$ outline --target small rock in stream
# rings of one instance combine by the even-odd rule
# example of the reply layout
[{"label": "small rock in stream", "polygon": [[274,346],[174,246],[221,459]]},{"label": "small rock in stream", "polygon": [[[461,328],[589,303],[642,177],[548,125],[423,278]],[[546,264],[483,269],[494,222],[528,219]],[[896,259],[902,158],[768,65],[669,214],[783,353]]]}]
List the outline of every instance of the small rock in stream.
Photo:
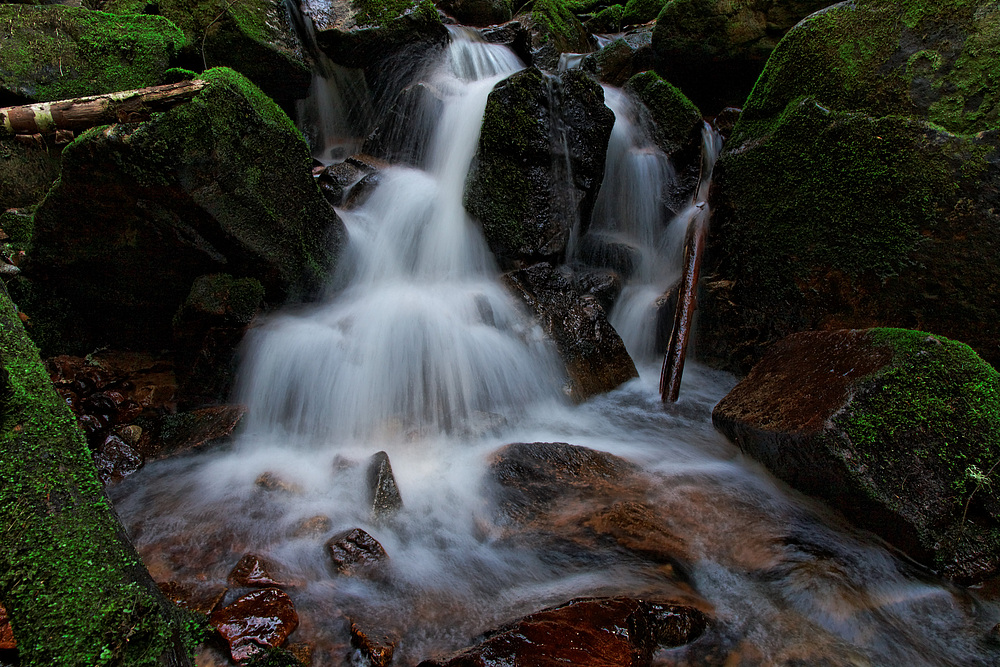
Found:
[{"label": "small rock in stream", "polygon": [[271,573],[276,569],[274,564],[254,554],[245,554],[229,574],[227,580],[230,585],[236,587],[253,587],[258,588],[275,587],[279,588],[286,587],[290,583],[277,580]]},{"label": "small rock in stream", "polygon": [[392,661],[396,644],[387,637],[382,637],[380,641],[374,640],[360,628],[357,624],[352,622],[351,627],[351,645],[371,667],[387,667]]},{"label": "small rock in stream", "polygon": [[287,594],[276,588],[268,588],[253,592],[238,599],[226,607],[211,614],[209,621],[228,643],[233,660],[238,663],[248,660],[266,647],[280,647],[297,626],[299,621],[297,613],[291,600]]},{"label": "small rock in stream", "polygon": [[203,614],[208,615],[212,613],[222,600],[228,589],[222,586],[200,585],[171,581],[156,584],[166,599],[183,608]]},{"label": "small rock in stream", "polygon": [[380,451],[371,457],[367,472],[367,482],[370,492],[370,502],[375,519],[384,519],[393,515],[404,505],[399,493],[388,456],[385,451]]},{"label": "small rock in stream", "polygon": [[372,572],[381,566],[388,557],[382,545],[364,530],[356,528],[336,534],[326,542],[325,548],[331,560],[334,570],[341,574],[347,575],[366,574]]}]

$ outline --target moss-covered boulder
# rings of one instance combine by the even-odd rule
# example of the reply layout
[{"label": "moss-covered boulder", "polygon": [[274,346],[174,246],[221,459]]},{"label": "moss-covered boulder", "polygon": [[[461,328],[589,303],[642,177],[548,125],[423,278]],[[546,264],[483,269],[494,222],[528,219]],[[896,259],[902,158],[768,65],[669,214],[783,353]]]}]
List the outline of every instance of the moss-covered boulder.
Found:
[{"label": "moss-covered boulder", "polygon": [[481,221],[487,241],[503,267],[540,261],[561,262],[574,227],[585,232],[603,176],[607,147],[615,115],[605,106],[602,88],[580,69],[567,72],[558,80],[534,68],[526,69],[499,83],[489,95],[478,148],[466,185],[465,208]]},{"label": "moss-covered boulder", "polygon": [[118,16],[77,7],[16,5],[0,5],[0,54],[0,106],[31,102],[57,100],[95,94],[140,88],[157,84],[177,51],[184,44],[184,36],[171,22],[156,16]]},{"label": "moss-covered boulder", "polygon": [[578,18],[574,14],[565,0],[534,0],[520,11],[516,18],[529,30],[532,64],[540,68],[553,71],[557,69],[560,53],[586,53],[592,50],[589,35]]},{"label": "moss-covered boulder", "polygon": [[443,11],[465,25],[484,27],[504,23],[512,19],[512,0],[437,0],[436,5]]},{"label": "moss-covered boulder", "polygon": [[280,0],[160,0],[152,4],[144,0],[110,0],[102,6],[105,11],[126,15],[153,13],[166,17],[183,31],[183,59],[186,67],[199,70],[220,66],[231,67],[247,77],[286,109],[294,100],[306,97],[311,79],[310,69],[304,58],[302,48],[290,24],[286,8]]},{"label": "moss-covered boulder", "polygon": [[349,67],[370,67],[401,51],[406,51],[410,56],[432,46],[443,44],[447,38],[447,32],[433,3],[429,0],[304,0],[303,9],[311,18],[316,28],[319,46],[336,63]]},{"label": "moss-covered boulder", "polygon": [[627,26],[645,24],[654,21],[662,10],[668,0],[628,0],[624,7],[621,20],[623,25]]},{"label": "moss-covered boulder", "polygon": [[59,175],[60,156],[62,147],[46,141],[25,141],[24,138],[0,137],[0,212],[13,208],[33,205],[41,200]]},{"label": "moss-covered boulder", "polygon": [[[656,18],[653,45],[658,60],[657,71],[679,87],[704,110],[712,114],[727,105],[741,106],[777,43],[788,30],[804,17],[831,4],[830,0],[750,0],[742,3],[729,0],[667,0]],[[652,4],[647,0],[643,0],[643,5]]]},{"label": "moss-covered boulder", "polygon": [[[700,353],[715,363],[746,372],[767,344],[797,330],[897,326],[934,331],[968,343],[990,363],[1000,364],[1000,307],[992,295],[1000,282],[1000,136],[998,132],[996,70],[979,61],[997,54],[982,46],[997,34],[996,5],[970,2],[929,3],[900,1],[842,4],[809,18],[787,34],[763,73],[716,168],[712,202],[714,212],[702,306]],[[949,116],[944,109],[958,105],[969,112]],[[932,71],[925,69],[929,58],[940,64]]]},{"label": "moss-covered boulder", "polygon": [[[220,273],[258,280],[270,305],[307,297],[319,291],[346,235],[342,224],[312,179],[307,145],[289,118],[248,80],[230,69],[216,68],[201,75],[210,84],[192,100],[143,123],[102,127],[86,132],[64,150],[61,179],[36,211],[34,247],[24,274],[33,281],[36,307],[55,300],[69,304],[68,320],[83,328],[72,342],[89,350],[98,345],[151,349],[170,348],[171,321],[198,276]],[[34,305],[20,304],[30,314]]]},{"label": "moss-covered boulder", "polygon": [[623,24],[622,19],[624,12],[624,7],[620,4],[615,4],[601,10],[588,19],[584,23],[584,28],[592,34],[611,33],[619,32]]},{"label": "moss-covered boulder", "polygon": [[904,329],[873,329],[799,333],[777,342],[759,364],[714,408],[713,423],[746,452],[792,486],[827,501],[857,523],[881,536],[921,563],[964,585],[1000,574],[1000,487],[994,483],[1000,457],[1000,374],[965,345],[939,336]]},{"label": "moss-covered boulder", "polygon": [[190,654],[198,627],[192,618],[164,599],[135,552],[102,489],[82,433],[70,411],[55,390],[6,293],[0,289],[0,345],[3,370],[9,382],[0,411],[0,521],[5,539],[0,540],[0,594],[10,619],[21,666],[191,665]]},{"label": "moss-covered boulder", "polygon": [[587,56],[583,62],[584,69],[593,73],[603,83],[618,87],[623,86],[628,79],[637,73],[653,69],[654,55],[651,46],[652,30],[648,26],[632,31],[610,42],[594,53]]}]

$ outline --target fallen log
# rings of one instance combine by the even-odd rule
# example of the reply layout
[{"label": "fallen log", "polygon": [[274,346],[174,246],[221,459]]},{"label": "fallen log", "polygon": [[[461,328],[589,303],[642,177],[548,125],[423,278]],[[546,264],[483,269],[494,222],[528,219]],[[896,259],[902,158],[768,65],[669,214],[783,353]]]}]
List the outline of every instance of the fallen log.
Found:
[{"label": "fallen log", "polygon": [[6,134],[14,135],[52,134],[60,130],[78,131],[105,124],[123,122],[140,122],[149,119],[153,112],[163,111],[191,99],[208,84],[204,81],[196,79],[158,86],[66,100],[54,101],[0,109],[0,121]]},{"label": "fallen log", "polygon": [[707,203],[701,202],[695,205],[697,209],[690,222],[686,237],[682,277],[673,326],[662,368],[659,387],[662,402],[677,402],[694,313],[697,307],[697,290],[702,256],[706,240],[709,219]]}]

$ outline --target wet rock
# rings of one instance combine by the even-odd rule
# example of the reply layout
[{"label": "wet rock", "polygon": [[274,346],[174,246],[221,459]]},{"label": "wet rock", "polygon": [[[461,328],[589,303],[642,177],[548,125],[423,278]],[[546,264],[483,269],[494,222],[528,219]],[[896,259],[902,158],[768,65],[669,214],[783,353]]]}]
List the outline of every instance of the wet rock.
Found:
[{"label": "wet rock", "polygon": [[186,609],[206,615],[210,615],[220,604],[227,591],[225,587],[209,585],[203,585],[170,581],[157,584],[160,590],[168,600]]},{"label": "wet rock", "polygon": [[509,22],[512,17],[512,0],[437,0],[436,4],[443,11],[456,19],[463,25],[478,26],[489,26]]},{"label": "wet rock", "polygon": [[0,650],[10,650],[16,648],[16,641],[14,637],[7,611],[1,603],[0,605]]},{"label": "wet rock", "polygon": [[390,517],[403,507],[403,502],[397,487],[388,456],[385,451],[380,451],[371,457],[367,471],[367,481],[370,494],[369,500],[375,519],[385,519]]},{"label": "wet rock", "polygon": [[592,270],[580,269],[574,273],[574,283],[579,291],[586,295],[590,295],[597,299],[606,312],[610,312],[623,287],[621,276],[611,271]]},{"label": "wet rock", "polygon": [[182,410],[220,403],[231,393],[236,363],[236,351],[253,318],[264,308],[264,288],[256,278],[235,278],[228,274],[211,274],[196,278],[186,299],[173,320],[173,329],[175,349],[175,371],[178,381]]},{"label": "wet rock", "polygon": [[480,644],[449,660],[421,663],[421,667],[483,667],[501,664],[549,666],[572,664],[583,667],[630,667],[651,665],[654,652],[660,647],[672,647],[690,643],[705,631],[707,620],[705,615],[695,608],[666,601],[648,601],[623,597],[576,599],[562,606],[534,613],[507,627],[501,629]]},{"label": "wet rock", "polygon": [[615,4],[601,10],[583,22],[584,28],[592,34],[603,34],[616,33],[621,31],[624,8],[622,4]]},{"label": "wet rock", "polygon": [[208,620],[228,643],[233,660],[239,663],[250,659],[263,647],[280,647],[297,626],[299,620],[291,599],[281,590],[274,588],[268,588],[253,592],[240,598],[226,607],[211,614]]},{"label": "wet rock", "polygon": [[[998,321],[1000,305],[982,286],[1000,284],[1000,268],[992,260],[1000,243],[1000,137],[997,132],[998,91],[991,78],[997,66],[995,49],[979,48],[995,38],[996,8],[968,13],[946,5],[899,1],[878,5],[837,4],[789,31],[745,107],[716,168],[712,196],[713,220],[703,275],[723,289],[705,290],[698,343],[700,357],[746,374],[770,343],[799,330],[896,326],[933,331],[966,342],[993,365],[1000,363],[1000,329],[981,323]],[[850,56],[852,76],[843,72],[840,51]],[[859,39],[872,46],[855,53]]]},{"label": "wet rock", "polygon": [[169,457],[184,452],[206,448],[223,442],[233,433],[247,411],[244,405],[219,405],[166,416],[160,422],[153,449],[148,455],[156,459]]},{"label": "wet rock", "polygon": [[572,13],[566,3],[561,0],[536,0],[523,8],[515,17],[528,30],[530,37],[531,65],[553,72],[557,69],[561,53],[586,53],[592,50],[589,35],[578,18]]},{"label": "wet rock", "polygon": [[293,494],[299,494],[303,491],[300,486],[292,482],[287,481],[276,474],[268,471],[261,474],[255,479],[255,486],[263,490],[271,492],[279,492]]},{"label": "wet rock", "polygon": [[110,435],[104,441],[95,454],[94,459],[102,483],[106,485],[112,482],[116,482],[140,469],[144,463],[142,455],[118,436]]},{"label": "wet rock", "polygon": [[712,124],[726,142],[730,138],[736,125],[742,113],[742,109],[734,107],[726,107],[712,120]]},{"label": "wet rock", "polygon": [[351,188],[343,205],[347,210],[352,210],[361,206],[365,203],[377,187],[381,181],[381,175],[378,171],[365,176],[356,184]]},{"label": "wet rock", "polygon": [[530,46],[530,36],[524,25],[518,21],[511,21],[500,25],[492,26],[480,30],[481,37],[487,42],[493,44],[503,44],[509,48],[525,63],[531,63]]},{"label": "wet rock", "polygon": [[679,564],[678,556],[691,553],[686,541],[667,528],[667,523],[654,507],[647,504],[632,501],[616,503],[592,516],[585,524],[598,534],[612,537],[619,545],[653,562],[671,565]]},{"label": "wet rock", "polygon": [[361,529],[356,528],[336,534],[326,542],[325,549],[331,561],[333,568],[337,573],[350,576],[361,575],[367,575],[375,572],[383,566],[388,556],[380,543],[368,533]]},{"label": "wet rock", "polygon": [[822,498],[863,527],[877,533],[916,560],[963,584],[980,581],[1000,572],[1000,549],[995,538],[1000,532],[1000,498],[988,479],[997,458],[989,446],[1000,434],[1000,375],[965,345],[925,333],[895,329],[878,329],[799,333],[778,342],[742,382],[714,408],[713,423],[746,452],[797,489]]},{"label": "wet rock", "polygon": [[[63,151],[62,177],[34,214],[35,234],[30,270],[22,273],[34,283],[34,304],[54,299],[66,307],[42,325],[52,327],[77,346],[159,350],[172,347],[172,320],[189,296],[196,278],[225,271],[236,279],[257,279],[270,303],[311,296],[323,285],[347,234],[342,223],[321,195],[311,175],[308,148],[292,121],[242,76],[225,68],[214,68],[199,75],[209,84],[192,100],[141,123],[113,125],[83,135]],[[261,165],[267,164],[267,178],[262,178]]]},{"label": "wet rock", "polygon": [[275,570],[274,564],[254,554],[245,554],[234,567],[227,577],[227,581],[231,587],[248,587],[263,588],[274,587],[281,588],[288,585],[276,579],[272,574]]},{"label": "wet rock", "polygon": [[318,537],[328,532],[332,527],[332,522],[329,517],[322,515],[318,515],[303,520],[294,527],[291,534],[294,537]]},{"label": "wet rock", "polygon": [[581,238],[577,256],[579,260],[590,266],[607,269],[615,272],[627,281],[641,262],[641,248],[630,242],[619,240],[612,235],[596,233],[590,233]]},{"label": "wet rock", "polygon": [[504,274],[503,280],[513,293],[524,301],[535,314],[545,332],[555,343],[565,364],[570,383],[569,392],[574,399],[582,401],[591,396],[608,391],[637,376],[634,365],[617,333],[608,322],[603,308],[595,297],[581,294],[568,277],[548,264],[542,263],[522,270]]},{"label": "wet rock", "polygon": [[662,354],[666,352],[673,329],[677,306],[680,295],[681,285],[679,281],[661,295],[654,303],[656,332],[654,344],[654,349],[657,354]]},{"label": "wet rock", "polygon": [[16,5],[0,4],[0,23],[9,27],[0,37],[0,49],[5,53],[3,69],[0,73],[0,106],[57,100],[145,87],[157,84],[172,58],[184,43],[184,36],[174,25],[158,16],[132,14],[120,17],[92,11],[82,7]]},{"label": "wet rock", "polygon": [[396,644],[387,637],[382,637],[376,640],[367,635],[356,623],[351,623],[351,645],[368,663],[372,667],[387,667],[392,661]]},{"label": "wet rock", "polygon": [[651,69],[653,65],[652,36],[652,28],[646,27],[629,33],[608,43],[597,52],[588,56],[584,61],[584,68],[594,73],[602,83],[620,87],[634,75]]},{"label": "wet rock", "polygon": [[344,203],[345,197],[352,187],[371,171],[348,159],[343,162],[331,165],[323,169],[317,178],[317,182],[322,193],[329,203],[334,206],[340,206]]},{"label": "wet rock", "polygon": [[577,226],[581,234],[586,230],[601,181],[614,115],[604,104],[603,89],[585,73],[575,69],[563,74],[560,81],[550,78],[531,67],[499,83],[489,95],[478,147],[466,184],[465,208],[481,222],[488,244],[503,268],[540,261],[562,261],[571,231]]},{"label": "wet rock", "polygon": [[729,105],[740,105],[751,89],[781,37],[801,19],[832,4],[827,0],[751,0],[739,4],[721,0],[672,0],[666,2],[656,18],[653,40],[658,72],[685,92],[697,105],[710,113]]},{"label": "wet rock", "polygon": [[586,494],[598,497],[610,489],[613,496],[620,490],[614,485],[636,474],[639,470],[634,464],[608,453],[566,443],[512,443],[496,451],[491,457],[489,475],[498,485],[496,500],[503,516],[520,521],[529,519],[555,502],[575,495]]},{"label": "wet rock", "polygon": [[427,84],[421,82],[406,87],[398,95],[392,107],[365,142],[363,149],[366,154],[382,159],[394,164],[401,164],[421,168],[427,168],[428,150],[427,131],[441,117],[443,102],[440,93]]}]

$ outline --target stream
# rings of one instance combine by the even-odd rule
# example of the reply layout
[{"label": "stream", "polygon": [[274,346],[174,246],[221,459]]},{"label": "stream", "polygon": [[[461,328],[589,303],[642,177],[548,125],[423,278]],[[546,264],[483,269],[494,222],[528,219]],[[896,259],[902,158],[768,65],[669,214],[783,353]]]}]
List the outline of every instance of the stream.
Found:
[{"label": "stream", "polygon": [[[618,595],[673,597],[702,607],[713,620],[710,632],[690,646],[660,650],[656,665],[989,665],[982,641],[999,616],[995,606],[929,575],[871,535],[854,529],[829,510],[783,486],[713,429],[711,410],[735,383],[735,377],[688,362],[679,403],[661,404],[649,308],[679,272],[680,242],[694,206],[670,220],[660,207],[642,208],[673,172],[631,118],[620,90],[605,90],[617,118],[605,180],[594,230],[636,243],[644,256],[613,316],[641,376],[605,395],[574,406],[565,396],[563,371],[554,347],[502,286],[483,236],[461,202],[489,90],[522,65],[511,52],[453,27],[451,44],[423,78],[444,102],[436,125],[413,130],[427,147],[427,168],[388,166],[372,196],[358,209],[339,211],[351,238],[324,302],[276,313],[255,324],[245,342],[236,401],[248,405],[248,414],[235,441],[214,451],[153,463],[108,491],[155,579],[224,586],[229,569],[247,552],[278,562],[301,621],[291,640],[312,644],[314,666],[350,664],[349,628],[352,621],[396,640],[395,665],[409,665],[464,649],[482,633],[545,607],[583,596]],[[617,550],[602,551],[569,539],[542,539],[498,521],[487,467],[497,449],[512,442],[564,442],[614,454],[639,466],[642,473],[621,492],[642,498],[677,544],[672,565]],[[322,545],[333,533],[361,527],[377,539],[389,554],[389,575],[376,580],[332,574]],[[404,507],[389,519],[374,519],[367,497],[365,463],[380,450],[390,459]],[[551,524],[571,523],[588,508],[559,507]],[[333,139],[323,145],[326,155],[339,155]],[[705,143],[718,152],[718,140],[708,133]]]}]

